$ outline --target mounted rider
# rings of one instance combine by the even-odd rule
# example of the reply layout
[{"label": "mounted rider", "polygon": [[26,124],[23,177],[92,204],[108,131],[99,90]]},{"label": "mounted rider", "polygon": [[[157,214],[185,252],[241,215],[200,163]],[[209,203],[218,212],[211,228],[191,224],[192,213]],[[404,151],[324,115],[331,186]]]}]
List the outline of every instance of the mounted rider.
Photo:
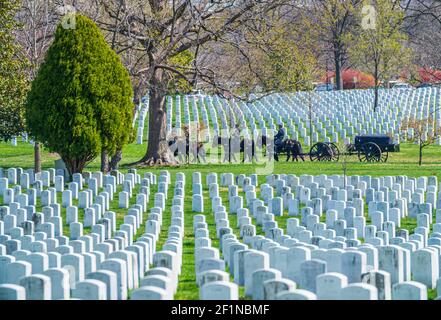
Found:
[{"label": "mounted rider", "polygon": [[274,137],[274,142],[275,148],[276,150],[280,150],[280,148],[285,138],[286,134],[285,128],[284,128],[282,123],[281,122],[278,126],[278,128],[279,128],[277,133]]}]

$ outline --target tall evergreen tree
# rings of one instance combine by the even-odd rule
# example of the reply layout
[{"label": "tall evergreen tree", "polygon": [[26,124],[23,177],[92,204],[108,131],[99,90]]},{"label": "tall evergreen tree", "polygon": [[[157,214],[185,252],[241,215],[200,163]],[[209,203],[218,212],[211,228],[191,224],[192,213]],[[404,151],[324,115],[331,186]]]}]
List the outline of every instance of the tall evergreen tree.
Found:
[{"label": "tall evergreen tree", "polygon": [[133,112],[133,92],[129,76],[116,53],[108,46],[99,28],[90,19],[80,15],[75,15],[75,28],[64,28],[62,22],[57,28],[54,41],[49,49],[45,60],[41,66],[28,96],[26,115],[30,134],[52,152],[57,152],[65,162],[70,173],[82,172],[83,168],[103,151],[111,153],[128,142],[131,136]]}]

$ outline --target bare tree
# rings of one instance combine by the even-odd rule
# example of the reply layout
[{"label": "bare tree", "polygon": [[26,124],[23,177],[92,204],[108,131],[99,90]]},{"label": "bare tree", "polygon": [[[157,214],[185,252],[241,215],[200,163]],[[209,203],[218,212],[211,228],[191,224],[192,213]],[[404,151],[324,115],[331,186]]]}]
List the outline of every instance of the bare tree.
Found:
[{"label": "bare tree", "polygon": [[[409,37],[409,46],[413,49],[414,55],[413,62],[434,81],[441,82],[441,76],[437,70],[441,70],[441,57],[440,53],[441,49],[441,1],[435,0],[407,0],[400,2],[402,8],[406,13],[404,26],[405,30]],[[423,80],[418,73],[414,79],[423,83]]]},{"label": "bare tree", "polygon": [[413,118],[403,120],[400,127],[401,137],[409,142],[418,144],[419,148],[419,165],[422,166],[423,153],[423,149],[428,146],[434,143],[436,140],[441,138],[441,128],[440,124],[436,122],[434,118],[430,117],[421,120]]},{"label": "bare tree", "polygon": [[318,45],[322,48],[325,58],[327,67],[328,56],[331,56],[333,61],[335,73],[335,84],[337,90],[343,90],[343,80],[342,73],[348,60],[348,51],[347,35],[354,31],[355,21],[354,13],[363,0],[313,0],[301,3],[300,10],[304,11],[304,18],[309,26],[307,29],[317,41]]},{"label": "bare tree", "polygon": [[[223,94],[234,91],[236,77],[230,75],[243,75],[246,69],[250,71],[243,82],[248,84],[245,91],[251,91],[258,86],[259,78],[255,70],[250,70],[250,58],[240,46],[248,43],[244,40],[252,36],[252,26],[256,26],[260,21],[268,20],[267,14],[284,4],[288,4],[288,0],[246,0],[242,1],[232,0],[227,1],[203,0],[197,2],[186,0],[161,1],[157,0],[141,1],[120,0],[122,1],[99,0],[103,14],[96,21],[104,31],[121,35],[118,40],[120,51],[135,50],[144,56],[143,64],[138,66],[134,74],[143,75],[148,88],[149,104],[149,124],[148,145],[146,153],[137,164],[143,165],[166,164],[175,164],[176,162],[168,147],[166,136],[166,112],[165,97],[171,92],[170,84],[179,80],[192,85],[196,83],[211,89],[213,93]],[[233,52],[242,56],[236,60],[242,62],[239,68],[228,67],[232,64],[224,64],[226,71],[212,66],[213,58],[227,56]],[[192,58],[190,63],[181,63],[180,58],[189,54]],[[252,76],[255,81],[249,81]]]},{"label": "bare tree", "polygon": [[363,13],[361,10],[358,15],[360,23],[357,26],[358,32],[351,37],[352,46],[349,51],[352,60],[359,64],[363,69],[367,70],[373,75],[375,80],[374,87],[374,102],[373,111],[376,112],[379,104],[379,87],[382,81],[386,82],[393,76],[403,70],[403,67],[407,66],[410,59],[411,53],[406,45],[407,37],[402,31],[404,16],[404,12],[399,5],[400,0],[375,0],[375,17],[369,26],[364,25],[363,20]]}]

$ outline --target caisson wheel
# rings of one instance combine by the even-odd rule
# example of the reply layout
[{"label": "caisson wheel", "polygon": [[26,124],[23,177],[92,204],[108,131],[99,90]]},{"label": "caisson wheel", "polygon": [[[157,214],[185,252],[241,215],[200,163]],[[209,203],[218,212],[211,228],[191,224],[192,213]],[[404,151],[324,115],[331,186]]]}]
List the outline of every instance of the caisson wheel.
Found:
[{"label": "caisson wheel", "polygon": [[331,161],[337,162],[339,161],[340,153],[340,152],[337,146],[333,143],[330,143],[328,144],[332,152]]},{"label": "caisson wheel", "polygon": [[385,162],[383,163],[387,162],[388,158],[388,151],[385,151],[381,153],[380,163],[381,162]]},{"label": "caisson wheel", "polygon": [[331,161],[332,159],[332,152],[331,148],[328,144],[320,142],[318,142],[311,147],[309,155],[311,161]]},{"label": "caisson wheel", "polygon": [[[382,158],[382,153],[380,148],[377,144],[372,142],[369,142],[362,145],[360,150],[358,152],[358,157],[360,161],[361,162],[380,162]],[[386,155],[386,159],[387,161],[387,157]]]}]

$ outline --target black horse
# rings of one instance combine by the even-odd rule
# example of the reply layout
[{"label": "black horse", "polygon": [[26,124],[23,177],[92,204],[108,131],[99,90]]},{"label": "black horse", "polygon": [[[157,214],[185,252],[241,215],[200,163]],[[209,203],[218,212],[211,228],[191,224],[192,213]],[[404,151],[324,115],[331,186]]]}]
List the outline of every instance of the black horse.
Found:
[{"label": "black horse", "polygon": [[221,137],[216,135],[213,140],[213,147],[220,145],[223,147],[225,155],[224,156],[223,162],[231,162],[232,158],[236,163],[237,161],[235,154],[238,153],[244,153],[244,156],[242,162],[249,161],[251,162],[253,158],[258,161],[257,157],[255,141],[252,139],[243,139],[238,143],[234,141],[231,137],[227,138]]},{"label": "black horse", "polygon": [[244,153],[244,157],[243,162],[245,162],[247,158],[249,162],[252,162],[253,158],[258,162],[256,146],[254,139],[245,138],[241,140],[240,145],[240,153]]},{"label": "black horse", "polygon": [[224,151],[224,157],[222,161],[223,162],[231,162],[233,158],[234,162],[237,162],[236,155],[236,153],[240,152],[240,144],[234,143],[232,143],[232,139],[219,136],[215,136],[213,139],[213,143],[212,145],[213,147],[222,146],[222,147]]},{"label": "black horse", "polygon": [[302,161],[305,161],[302,149],[301,143],[294,139],[287,139],[283,141],[280,145],[276,146],[274,143],[274,139],[269,138],[263,135],[260,140],[261,140],[262,145],[266,146],[268,153],[269,157],[274,156],[275,161],[279,161],[279,155],[286,152],[287,156],[286,162],[292,157],[292,161],[299,161],[299,156]]},{"label": "black horse", "polygon": [[190,152],[193,156],[193,160],[199,162],[200,162],[200,157],[205,163],[205,150],[202,142],[194,142],[190,143],[189,139],[187,137],[186,139],[181,137],[176,136],[168,141],[169,148],[173,153],[175,157],[179,158],[179,161],[188,163],[190,159]]}]

